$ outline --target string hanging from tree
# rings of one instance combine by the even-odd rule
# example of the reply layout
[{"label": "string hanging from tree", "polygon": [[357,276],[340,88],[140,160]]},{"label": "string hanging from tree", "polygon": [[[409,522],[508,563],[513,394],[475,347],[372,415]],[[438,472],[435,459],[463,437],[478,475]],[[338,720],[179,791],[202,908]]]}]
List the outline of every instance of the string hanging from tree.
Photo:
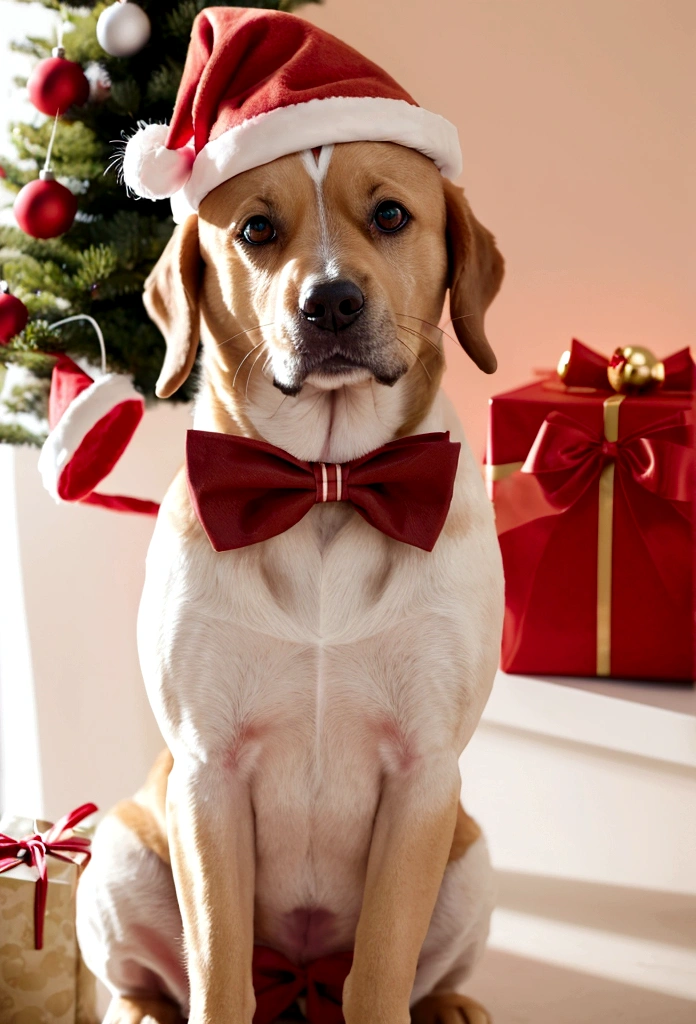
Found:
[{"label": "string hanging from tree", "polygon": [[14,212],[18,226],[27,234],[38,239],[48,239],[57,237],[65,233],[72,225],[76,215],[78,206],[77,197],[66,187],[57,181],[51,167],[51,159],[58,121],[58,114],[56,114],[52,133],[43,168],[37,180],[28,183],[20,191],[15,199]]}]

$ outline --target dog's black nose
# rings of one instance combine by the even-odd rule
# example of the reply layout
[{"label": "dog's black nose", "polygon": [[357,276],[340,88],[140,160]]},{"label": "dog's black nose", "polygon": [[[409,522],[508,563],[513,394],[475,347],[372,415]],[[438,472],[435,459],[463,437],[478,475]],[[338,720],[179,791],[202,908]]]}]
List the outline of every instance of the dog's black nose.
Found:
[{"label": "dog's black nose", "polygon": [[313,283],[304,290],[300,297],[300,311],[304,317],[320,328],[335,332],[351,325],[364,309],[364,297],[362,291],[355,283],[349,280],[333,280]]}]

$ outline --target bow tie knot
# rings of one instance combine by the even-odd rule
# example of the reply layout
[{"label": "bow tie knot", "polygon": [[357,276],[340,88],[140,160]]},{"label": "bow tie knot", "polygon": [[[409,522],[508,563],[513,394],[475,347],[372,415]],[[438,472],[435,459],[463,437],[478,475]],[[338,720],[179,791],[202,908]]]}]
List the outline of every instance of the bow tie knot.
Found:
[{"label": "bow tie knot", "polygon": [[320,503],[347,500],[348,496],[347,482],[349,467],[338,464],[319,462],[311,463],[314,472],[316,484],[316,503]]}]

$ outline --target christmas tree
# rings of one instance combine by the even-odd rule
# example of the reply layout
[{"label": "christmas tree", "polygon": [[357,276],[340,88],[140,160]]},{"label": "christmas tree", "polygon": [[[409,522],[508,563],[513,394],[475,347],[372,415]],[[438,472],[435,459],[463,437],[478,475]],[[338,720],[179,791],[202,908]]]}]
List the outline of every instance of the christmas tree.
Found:
[{"label": "christmas tree", "polygon": [[[44,6],[59,13],[63,23],[62,40],[66,58],[81,65],[90,84],[90,97],[84,105],[71,107],[57,122],[51,165],[57,179],[78,197],[78,214],[71,228],[59,238],[35,240],[15,226],[0,224],[0,277],[28,309],[30,318],[26,328],[0,347],[0,362],[10,369],[0,392],[0,442],[41,444],[45,436],[49,382],[55,359],[45,353],[67,352],[73,358],[84,357],[98,365],[99,349],[96,335],[88,323],[77,321],[51,331],[50,324],[77,314],[88,314],[98,321],[106,339],[109,370],[131,374],[138,389],[151,397],[163,357],[164,341],[145,313],[141,297],[143,284],[174,228],[169,202],[132,201],[119,179],[117,146],[140,122],[165,122],[171,117],[194,18],[203,8],[214,5],[203,0],[138,0],[151,22],[151,38],[141,50],[128,57],[112,57],[101,48],[96,35],[97,20],[108,4],[86,1],[71,7],[57,0],[41,0]],[[21,187],[37,178],[44,164],[54,125],[53,119],[37,114],[34,123],[13,124],[10,137],[17,152],[17,163],[3,161],[2,174],[8,206]],[[213,0],[216,6],[258,7],[289,11],[310,0]],[[20,40],[13,47],[39,60],[49,58],[58,37]],[[191,396],[184,386],[175,397],[183,401]]]}]

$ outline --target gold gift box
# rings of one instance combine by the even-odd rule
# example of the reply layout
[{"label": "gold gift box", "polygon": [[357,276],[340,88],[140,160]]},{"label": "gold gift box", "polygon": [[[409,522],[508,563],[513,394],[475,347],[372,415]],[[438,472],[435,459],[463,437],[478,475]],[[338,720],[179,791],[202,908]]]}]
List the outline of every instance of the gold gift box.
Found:
[{"label": "gold gift box", "polygon": [[[34,905],[37,870],[23,863],[0,874],[0,1024],[95,1024],[94,997],[94,980],[83,964],[76,938],[75,906],[78,877],[87,859],[83,853],[69,853],[70,863],[49,855],[47,861],[49,883],[44,928],[44,949],[35,950]],[[50,828],[50,823],[19,817],[6,816],[0,820],[0,831],[15,838]]]}]

